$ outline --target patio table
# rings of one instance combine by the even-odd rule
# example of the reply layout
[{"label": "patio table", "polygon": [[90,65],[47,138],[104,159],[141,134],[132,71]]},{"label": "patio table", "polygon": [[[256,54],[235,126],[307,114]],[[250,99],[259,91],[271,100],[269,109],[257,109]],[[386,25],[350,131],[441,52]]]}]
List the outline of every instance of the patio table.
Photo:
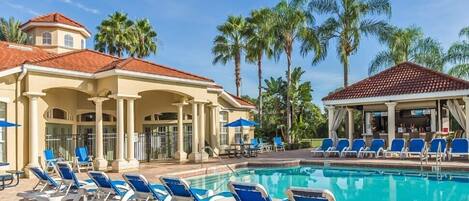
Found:
[{"label": "patio table", "polygon": [[[4,190],[5,188],[14,187],[18,185],[19,183],[20,177],[23,173],[24,175],[24,171],[6,171],[6,173],[4,173],[0,174],[0,182],[1,180],[0,190]],[[16,178],[16,183],[15,180],[15,176]]]},{"label": "patio table", "polygon": [[[253,144],[245,143],[244,144],[238,143],[232,143],[234,144],[230,144],[230,152],[233,151],[233,156],[236,157],[240,158],[244,155],[242,154],[245,153],[244,156],[247,157],[251,157],[252,155],[252,149],[250,149],[250,146]],[[231,153],[229,153],[229,157],[231,157]],[[246,150],[246,154],[245,152]]]}]

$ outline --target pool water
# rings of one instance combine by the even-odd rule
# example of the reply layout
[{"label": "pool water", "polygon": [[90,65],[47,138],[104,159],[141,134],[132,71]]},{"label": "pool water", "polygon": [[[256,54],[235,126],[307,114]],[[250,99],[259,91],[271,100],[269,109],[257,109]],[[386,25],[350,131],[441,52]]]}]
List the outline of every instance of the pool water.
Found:
[{"label": "pool water", "polygon": [[258,183],[264,186],[272,197],[280,199],[285,197],[285,191],[289,186],[329,189],[335,196],[337,201],[469,201],[469,174],[461,173],[442,173],[438,174],[429,172],[407,171],[392,169],[361,169],[332,167],[306,166],[298,166],[300,167],[282,168],[268,168],[246,169],[237,170],[238,175],[231,173],[199,177],[188,179],[192,186],[207,189],[211,189],[218,192],[223,191],[227,191],[227,184],[228,180],[245,182]]}]

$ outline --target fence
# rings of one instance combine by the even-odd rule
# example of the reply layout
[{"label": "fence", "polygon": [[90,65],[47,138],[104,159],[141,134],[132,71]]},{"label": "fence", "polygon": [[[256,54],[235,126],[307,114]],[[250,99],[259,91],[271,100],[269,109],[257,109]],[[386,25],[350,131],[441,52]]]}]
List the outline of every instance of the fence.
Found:
[{"label": "fence", "polygon": [[[56,155],[63,158],[68,161],[72,160],[74,156],[74,151],[77,147],[81,147],[83,146],[87,147],[91,155],[96,156],[95,134],[47,134],[46,137],[46,148],[53,150]],[[109,161],[115,160],[116,156],[116,133],[103,133],[103,144],[104,158]]]}]

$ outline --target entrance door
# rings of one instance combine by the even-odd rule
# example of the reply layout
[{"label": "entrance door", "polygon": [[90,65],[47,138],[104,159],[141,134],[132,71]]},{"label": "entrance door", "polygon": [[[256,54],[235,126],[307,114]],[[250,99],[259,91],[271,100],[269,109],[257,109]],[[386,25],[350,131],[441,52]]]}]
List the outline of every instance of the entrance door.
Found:
[{"label": "entrance door", "polygon": [[71,160],[74,155],[74,151],[76,146],[76,141],[73,136],[72,129],[72,125],[65,124],[46,123],[46,135],[45,139],[46,143],[46,149],[50,149],[54,152],[56,156],[60,156],[67,160]]}]

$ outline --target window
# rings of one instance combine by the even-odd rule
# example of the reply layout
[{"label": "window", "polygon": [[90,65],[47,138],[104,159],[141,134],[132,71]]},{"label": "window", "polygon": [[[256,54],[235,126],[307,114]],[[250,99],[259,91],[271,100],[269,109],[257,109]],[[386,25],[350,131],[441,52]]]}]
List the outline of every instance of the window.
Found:
[{"label": "window", "polygon": [[241,127],[235,127],[235,142],[237,143],[241,143],[242,135],[242,131]]},{"label": "window", "polygon": [[172,113],[166,112],[168,113],[161,113],[158,117],[160,118],[157,120],[177,120],[177,113]]},{"label": "window", "polygon": [[144,119],[146,121],[151,121],[152,117],[151,119],[152,115],[147,115],[149,116],[145,116]]},{"label": "window", "polygon": [[68,47],[73,48],[73,37],[71,35],[67,34],[64,36],[64,43],[65,47]]},{"label": "window", "polygon": [[[6,162],[6,150],[7,152],[6,143],[6,128],[2,127],[1,129],[0,127],[0,162]],[[0,120],[6,120],[6,103],[2,102],[0,102]]]},{"label": "window", "polygon": [[49,32],[44,32],[42,35],[42,44],[45,45],[51,45],[52,40],[51,37],[51,33]]},{"label": "window", "polygon": [[66,120],[67,113],[65,113],[67,112],[61,109],[55,108],[53,109],[52,110],[52,118],[55,119],[61,119]]},{"label": "window", "polygon": [[220,145],[228,145],[228,127],[224,127],[224,125],[228,123],[228,112],[224,111],[221,111],[220,114]]},{"label": "window", "polygon": [[[79,118],[81,122],[92,122],[96,121],[96,114],[93,112],[89,112],[91,113],[86,113],[79,115],[81,117]],[[103,113],[102,116],[103,121],[106,122],[111,122],[111,120],[114,120],[115,122],[115,117],[109,114]]]},{"label": "window", "polygon": [[82,39],[81,42],[81,49],[85,49],[86,48],[86,44],[84,39]]}]

